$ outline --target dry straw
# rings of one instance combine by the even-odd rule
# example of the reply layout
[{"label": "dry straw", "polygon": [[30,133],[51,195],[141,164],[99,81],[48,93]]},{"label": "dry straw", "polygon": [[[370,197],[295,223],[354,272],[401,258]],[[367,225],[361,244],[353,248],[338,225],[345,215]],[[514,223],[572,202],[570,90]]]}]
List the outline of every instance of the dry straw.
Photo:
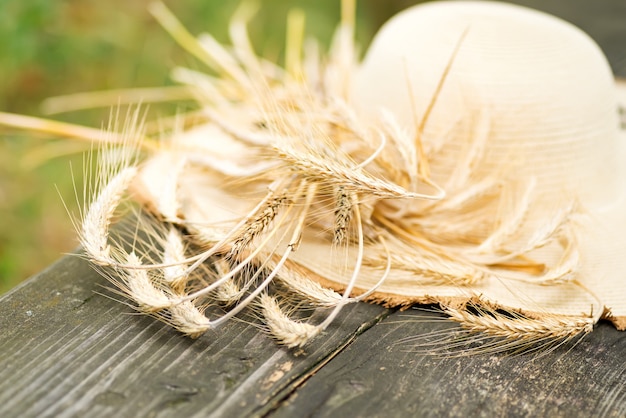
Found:
[{"label": "dry straw", "polygon": [[[233,18],[230,29],[232,45],[225,47],[208,35],[191,36],[162,3],[154,3],[149,10],[180,45],[207,65],[213,76],[179,68],[172,75],[197,99],[199,110],[178,117],[180,127],[158,143],[143,132],[138,111],[131,115],[125,127],[112,126],[107,135],[2,114],[0,119],[6,124],[121,145],[102,151],[77,226],[86,255],[140,311],[165,321],[186,335],[197,337],[244,311],[252,311],[276,341],[289,347],[302,347],[328,327],[346,304],[367,300],[394,306],[438,302],[444,313],[468,331],[501,341],[500,347],[522,348],[540,342],[569,340],[589,332],[601,317],[624,321],[608,313],[611,306],[582,274],[580,223],[587,212],[579,195],[569,195],[558,185],[547,189],[546,179],[521,168],[527,147],[519,147],[514,135],[521,124],[501,127],[500,104],[516,103],[506,94],[502,102],[482,95],[481,78],[458,70],[462,63],[476,63],[470,52],[480,43],[482,16],[498,15],[503,26],[514,15],[560,34],[568,32],[563,23],[521,8],[496,4],[437,4],[409,10],[387,25],[362,64],[358,63],[354,38],[355,1],[343,0],[341,22],[328,55],[322,58],[314,41],[304,40],[304,14],[290,13],[285,69],[256,56],[244,28],[253,11],[245,2]],[[432,39],[443,36],[445,49],[433,41],[436,58],[429,67],[410,56],[377,57],[411,47],[401,33],[412,30],[420,13],[440,23]],[[109,230],[127,196],[140,204],[140,211],[151,213],[116,238]],[[326,316],[320,321],[297,319],[300,309],[320,308]],[[181,89],[148,91],[157,100],[181,98]],[[103,100],[103,96],[80,96],[85,107]],[[536,81],[531,73],[524,74],[524,86]],[[552,201],[545,196],[558,192],[566,197]],[[430,36],[409,38],[430,43]],[[385,67],[397,61],[392,75]],[[47,104],[64,107],[62,99]],[[543,74],[536,74],[537,82],[545,82]],[[471,100],[486,100],[475,107]],[[509,80],[515,94],[522,95]],[[139,159],[138,150],[148,151]]]}]

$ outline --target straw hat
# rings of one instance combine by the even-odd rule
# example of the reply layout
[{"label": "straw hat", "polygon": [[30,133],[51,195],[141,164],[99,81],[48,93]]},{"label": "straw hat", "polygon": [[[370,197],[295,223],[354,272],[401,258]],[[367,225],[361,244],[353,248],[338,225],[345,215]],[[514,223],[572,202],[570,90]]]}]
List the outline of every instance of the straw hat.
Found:
[{"label": "straw hat", "polygon": [[[407,9],[387,22],[374,39],[354,81],[353,98],[363,115],[373,116],[383,111],[395,115],[401,127],[420,139],[430,166],[431,179],[449,193],[438,204],[445,206],[484,181],[497,183],[508,197],[485,209],[496,225],[485,224],[485,214],[467,202],[435,220],[444,225],[433,225],[426,220],[418,231],[447,246],[452,257],[459,255],[468,260],[479,260],[483,255],[493,274],[478,283],[466,286],[425,285],[424,277],[410,272],[410,267],[393,271],[372,297],[390,305],[463,299],[478,294],[498,305],[541,318],[549,314],[571,316],[598,315],[598,309],[621,330],[626,328],[626,139],[619,128],[616,86],[610,69],[599,47],[581,30],[550,15],[513,5],[493,2],[433,2]],[[567,270],[566,274],[534,279],[532,274],[506,274],[496,265],[511,262],[520,249],[563,219],[564,211],[570,213],[555,241],[527,247],[523,255],[548,269]],[[333,273],[338,267],[317,262],[324,257],[306,257],[297,260],[321,276],[342,284],[342,279]],[[380,276],[365,269],[357,286],[368,289]],[[414,212],[434,213],[432,204],[415,203]],[[431,104],[432,109],[421,133],[418,127]],[[477,234],[473,244],[464,233]],[[466,229],[456,237],[451,228]],[[473,154],[468,165],[467,154]]]}]

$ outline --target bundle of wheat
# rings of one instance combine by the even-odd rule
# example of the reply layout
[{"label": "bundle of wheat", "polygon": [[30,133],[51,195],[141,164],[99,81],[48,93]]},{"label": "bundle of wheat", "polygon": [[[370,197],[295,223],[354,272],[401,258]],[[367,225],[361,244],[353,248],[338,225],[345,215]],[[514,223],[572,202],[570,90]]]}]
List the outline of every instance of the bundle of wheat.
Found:
[{"label": "bundle of wheat", "polygon": [[[357,59],[353,36],[354,1],[342,1],[342,20],[328,56],[320,56],[318,44],[302,41],[302,15],[292,14],[285,69],[255,55],[245,30],[250,11],[244,5],[231,23],[232,47],[224,47],[208,35],[193,38],[161,3],[152,7],[153,14],[181,45],[210,66],[211,75],[180,68],[173,71],[174,79],[190,87],[201,110],[179,118],[197,121],[153,139],[142,133],[140,111],[133,113],[120,135],[114,127],[99,142],[115,144],[102,151],[77,228],[87,256],[140,311],[165,321],[194,338],[248,309],[260,318],[263,327],[279,342],[290,347],[302,346],[324,330],[346,304],[363,300],[403,307],[416,303],[440,303],[443,311],[470,331],[504,339],[506,348],[567,340],[591,331],[600,318],[610,319],[620,329],[626,328],[626,281],[620,254],[626,248],[623,179],[625,148],[619,137],[614,81],[602,53],[584,33],[554,17],[519,7],[491,2],[436,2],[404,11],[381,28],[362,64]],[[127,195],[141,204],[137,223],[114,237],[109,228]],[[3,122],[33,127],[32,120],[3,116]],[[327,313],[323,319],[302,317],[308,307]],[[92,137],[72,127],[74,137]]]}]

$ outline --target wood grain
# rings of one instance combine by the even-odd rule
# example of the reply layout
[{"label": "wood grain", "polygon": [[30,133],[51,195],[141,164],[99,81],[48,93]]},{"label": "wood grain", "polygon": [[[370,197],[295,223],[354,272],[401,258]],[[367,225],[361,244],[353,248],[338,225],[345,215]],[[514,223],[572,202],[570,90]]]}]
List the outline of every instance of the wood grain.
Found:
[{"label": "wood grain", "polygon": [[510,356],[501,354],[479,355],[459,358],[417,354],[416,342],[400,342],[408,336],[420,336],[452,327],[437,315],[418,311],[395,313],[362,335],[343,352],[312,378],[290,398],[274,416],[278,418],[296,416],[314,411],[316,417],[355,416],[381,417],[386,416],[455,417],[478,416],[611,417],[625,417],[626,411],[626,333],[620,332],[609,324],[602,324],[592,333],[573,347],[564,347],[552,353],[543,355],[533,354]]}]

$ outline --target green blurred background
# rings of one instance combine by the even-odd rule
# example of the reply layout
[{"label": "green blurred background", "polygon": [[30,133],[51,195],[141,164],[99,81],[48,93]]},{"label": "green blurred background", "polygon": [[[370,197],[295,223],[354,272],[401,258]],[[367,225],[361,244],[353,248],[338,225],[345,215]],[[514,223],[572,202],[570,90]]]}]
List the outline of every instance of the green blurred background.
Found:
[{"label": "green blurred background", "polygon": [[[0,0],[0,111],[42,116],[40,104],[47,97],[94,90],[170,85],[168,70],[176,65],[201,66],[181,50],[147,12],[148,0]],[[76,207],[72,186],[70,163],[79,174],[82,166],[82,156],[47,159],[38,163],[33,157],[51,144],[50,140],[35,137],[30,133],[0,128],[0,293],[5,292],[77,246],[75,233],[61,199],[67,202],[70,211]],[[285,19],[288,9],[295,7],[303,9],[307,16],[307,33],[328,42],[339,19],[339,0],[263,0],[261,9],[249,28],[258,52],[271,58],[278,58],[284,43]],[[240,1],[210,0],[164,1],[192,33],[209,32],[222,41],[227,41],[227,22]],[[404,0],[363,0],[358,2],[358,39],[364,49],[377,27],[395,12],[418,1]],[[108,119],[109,109],[98,109],[51,116],[55,119],[99,127]],[[150,109],[160,115],[173,109],[156,106]]]}]

